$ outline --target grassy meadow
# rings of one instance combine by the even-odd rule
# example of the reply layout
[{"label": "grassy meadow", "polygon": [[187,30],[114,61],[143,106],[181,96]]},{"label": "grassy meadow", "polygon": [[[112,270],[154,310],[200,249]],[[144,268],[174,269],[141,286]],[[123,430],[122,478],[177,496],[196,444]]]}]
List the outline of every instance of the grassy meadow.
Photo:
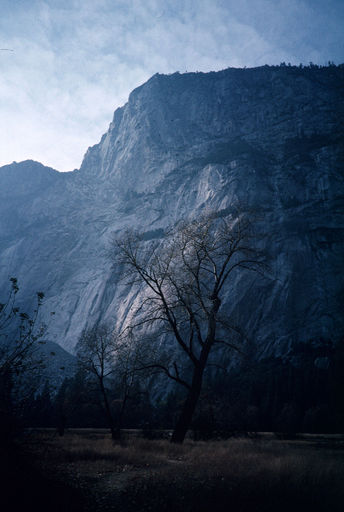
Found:
[{"label": "grassy meadow", "polygon": [[[64,511],[105,511],[128,512],[147,511],[206,512],[229,511],[237,512],[256,511],[342,511],[344,502],[344,443],[342,438],[309,436],[291,441],[277,439],[272,435],[261,435],[254,439],[234,438],[226,440],[194,441],[187,439],[183,445],[173,445],[166,439],[147,439],[127,433],[122,443],[114,444],[106,430],[70,430],[61,438],[52,429],[27,431],[20,441],[20,452],[25,454],[21,469],[12,471],[22,495],[26,492],[33,506],[37,498],[37,510]],[[18,475],[24,476],[24,485]]]}]

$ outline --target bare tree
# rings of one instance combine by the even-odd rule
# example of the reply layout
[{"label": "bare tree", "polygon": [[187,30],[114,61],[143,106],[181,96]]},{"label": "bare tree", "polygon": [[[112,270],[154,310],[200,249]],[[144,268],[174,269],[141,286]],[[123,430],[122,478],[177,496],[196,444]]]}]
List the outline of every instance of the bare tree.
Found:
[{"label": "bare tree", "polygon": [[32,361],[31,358],[37,347],[36,341],[44,335],[44,326],[37,327],[37,319],[40,306],[41,307],[44,296],[43,292],[37,292],[36,306],[32,315],[30,315],[20,309],[16,302],[17,294],[19,290],[17,278],[10,278],[11,288],[5,302],[0,304],[0,374],[11,373],[18,374],[24,371]]},{"label": "bare tree", "polygon": [[114,419],[112,413],[108,396],[108,391],[106,385],[106,380],[113,374],[114,370],[113,362],[114,360],[114,354],[116,347],[116,339],[112,334],[111,330],[107,326],[101,325],[88,330],[84,330],[81,335],[76,346],[76,355],[79,363],[86,371],[97,379],[102,397],[106,416],[111,433],[112,438],[115,439],[119,436],[116,431]]},{"label": "bare tree", "polygon": [[[189,428],[201,391],[204,372],[209,360],[210,353],[219,345],[237,348],[236,344],[228,333],[228,328],[233,334],[238,332],[228,321],[222,322],[220,311],[224,291],[231,286],[231,279],[236,272],[246,270],[261,271],[260,257],[252,241],[252,225],[243,215],[223,218],[211,214],[199,219],[185,224],[169,232],[162,243],[144,241],[144,237],[134,233],[128,233],[121,239],[114,242],[115,246],[116,262],[125,265],[127,282],[144,287],[143,300],[136,312],[138,320],[133,323],[133,328],[152,326],[161,340],[168,332],[172,334],[181,352],[191,366],[191,373],[180,367],[178,357],[168,363],[156,362],[151,364],[151,368],[157,368],[186,389],[186,397],[172,436],[172,442],[182,443]],[[226,323],[227,334],[223,336]]]},{"label": "bare tree", "polygon": [[136,343],[136,341],[132,334],[131,330],[126,329],[119,337],[119,342],[115,353],[114,366],[114,381],[117,393],[117,404],[116,419],[117,429],[120,434],[125,414],[129,401],[136,399],[140,395],[145,394],[142,385],[146,376],[144,371],[145,369],[143,362],[147,360],[143,353],[141,345]]},{"label": "bare tree", "polygon": [[[138,352],[128,332],[122,335],[105,325],[99,325],[88,330],[84,330],[76,346],[76,353],[79,363],[87,372],[95,377],[98,383],[102,397],[106,416],[113,440],[119,440],[121,437],[121,430],[124,416],[128,401],[132,396],[132,391],[135,384]],[[115,387],[117,391],[117,409],[115,417],[114,415],[110,395]]]},{"label": "bare tree", "polygon": [[19,399],[15,395],[20,395],[22,401],[25,397],[22,387],[20,384],[22,378],[42,366],[42,357],[39,351],[39,343],[45,343],[41,339],[45,331],[45,325],[37,325],[39,310],[42,305],[44,295],[41,291],[36,293],[36,305],[32,314],[25,313],[18,305],[17,296],[19,289],[17,278],[13,277],[10,280],[10,289],[4,302],[0,304],[0,430],[7,435],[13,433],[14,409],[18,404]]}]

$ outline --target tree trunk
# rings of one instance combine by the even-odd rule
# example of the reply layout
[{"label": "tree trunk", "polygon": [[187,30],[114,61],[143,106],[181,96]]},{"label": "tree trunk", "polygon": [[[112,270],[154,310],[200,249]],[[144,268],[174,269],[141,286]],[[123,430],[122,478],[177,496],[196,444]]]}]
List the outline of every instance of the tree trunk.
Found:
[{"label": "tree trunk", "polygon": [[192,419],[200,394],[201,390],[204,367],[197,366],[194,371],[193,379],[192,380],[192,384],[184,404],[173,433],[171,440],[172,443],[182,444],[185,438],[187,432],[190,426]]},{"label": "tree trunk", "polygon": [[119,413],[118,412],[117,423],[116,431],[117,439],[119,440],[121,439],[121,435],[122,425],[124,414],[125,411],[128,398],[128,396],[126,392],[125,395],[123,399]]},{"label": "tree trunk", "polygon": [[111,432],[111,436],[113,440],[118,440],[120,437],[120,432],[118,432],[118,429],[115,429],[114,421],[112,416],[110,407],[108,401],[106,391],[102,379],[100,379],[100,386],[103,397],[104,405],[107,418],[109,426]]},{"label": "tree trunk", "polygon": [[121,429],[117,427],[118,428],[114,428],[111,433],[113,442],[114,441],[120,441],[121,439]]},{"label": "tree trunk", "polygon": [[193,415],[201,392],[204,370],[206,366],[209,354],[215,340],[216,322],[217,313],[221,303],[220,299],[218,297],[214,297],[212,310],[209,319],[207,336],[198,361],[195,367],[193,375],[191,387],[185,401],[180,415],[174,430],[171,440],[172,443],[182,444],[185,438],[187,432],[190,427]]}]

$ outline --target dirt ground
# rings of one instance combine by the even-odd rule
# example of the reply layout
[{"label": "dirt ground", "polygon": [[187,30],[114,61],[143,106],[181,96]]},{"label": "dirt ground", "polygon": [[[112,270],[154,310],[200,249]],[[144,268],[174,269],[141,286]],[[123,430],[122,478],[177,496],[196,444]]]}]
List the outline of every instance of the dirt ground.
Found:
[{"label": "dirt ground", "polygon": [[[25,454],[21,469],[13,468],[12,473],[19,483],[12,494],[18,497],[18,492],[28,496],[33,510],[63,511],[84,512],[112,511],[121,512],[160,511],[234,512],[303,510],[340,512],[344,501],[343,479],[344,475],[344,438],[340,436],[306,436],[292,441],[277,439],[271,434],[261,434],[255,439],[234,439],[204,442],[187,440],[184,445],[173,445],[166,440],[147,440],[127,432],[122,444],[114,444],[105,430],[68,430],[62,438],[52,430],[38,430],[27,432],[20,438],[20,452]],[[20,484],[22,478],[27,485]]]}]

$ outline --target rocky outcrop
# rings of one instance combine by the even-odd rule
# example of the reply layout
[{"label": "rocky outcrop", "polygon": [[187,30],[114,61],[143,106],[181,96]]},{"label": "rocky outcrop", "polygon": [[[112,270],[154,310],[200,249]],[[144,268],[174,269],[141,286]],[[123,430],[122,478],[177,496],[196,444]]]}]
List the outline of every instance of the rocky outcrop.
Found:
[{"label": "rocky outcrop", "polygon": [[130,227],[146,232],[147,236],[162,237],[165,228],[181,219],[191,218],[208,209],[227,210],[236,205],[245,210],[258,213],[260,233],[265,233],[264,241],[271,268],[269,279],[241,277],[234,282],[224,299],[224,309],[242,325],[251,339],[260,345],[261,351],[285,352],[291,342],[324,338],[336,341],[343,335],[343,242],[344,238],[343,201],[344,182],[343,169],[344,68],[340,67],[321,68],[265,67],[253,69],[228,69],[221,72],[155,75],[146,83],[132,92],[126,105],[116,111],[108,131],[98,144],[88,149],[80,169],[70,173],[60,173],[29,161],[0,168],[0,280],[5,284],[11,274],[18,277],[23,302],[29,302],[34,291],[43,290],[46,296],[43,317],[49,323],[48,338],[72,352],[81,330],[99,320],[123,324],[133,302],[140,300],[135,291],[120,283],[120,268],[113,269],[106,250],[111,237]]}]

